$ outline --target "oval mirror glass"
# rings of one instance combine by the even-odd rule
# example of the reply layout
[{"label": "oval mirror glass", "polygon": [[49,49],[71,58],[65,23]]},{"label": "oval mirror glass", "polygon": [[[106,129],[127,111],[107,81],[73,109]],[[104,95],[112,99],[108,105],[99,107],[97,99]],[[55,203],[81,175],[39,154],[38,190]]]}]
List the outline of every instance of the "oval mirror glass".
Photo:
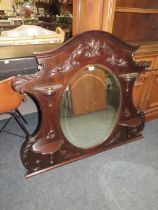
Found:
[{"label": "oval mirror glass", "polygon": [[121,91],[120,87],[119,82],[114,74],[110,70],[105,67],[98,65],[94,65],[92,66],[86,66],[82,69],[77,72],[70,80],[65,90],[60,103],[60,122],[63,133],[67,140],[73,145],[77,147],[85,149],[93,147],[98,145],[106,141],[112,132],[117,122],[120,110],[121,98]]}]

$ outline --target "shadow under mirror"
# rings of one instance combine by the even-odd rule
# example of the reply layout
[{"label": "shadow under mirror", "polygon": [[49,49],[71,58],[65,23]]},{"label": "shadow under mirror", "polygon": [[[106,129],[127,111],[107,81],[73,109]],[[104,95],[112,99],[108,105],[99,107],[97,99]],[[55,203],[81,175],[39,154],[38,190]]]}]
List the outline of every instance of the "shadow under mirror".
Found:
[{"label": "shadow under mirror", "polygon": [[67,140],[73,145],[77,147],[85,149],[93,147],[98,145],[106,141],[111,134],[116,124],[120,112],[121,96],[121,91],[120,87],[119,82],[115,76],[108,68],[98,65],[92,66],[86,66],[82,69],[77,72],[70,80],[65,90],[60,103],[60,122],[63,133]]}]

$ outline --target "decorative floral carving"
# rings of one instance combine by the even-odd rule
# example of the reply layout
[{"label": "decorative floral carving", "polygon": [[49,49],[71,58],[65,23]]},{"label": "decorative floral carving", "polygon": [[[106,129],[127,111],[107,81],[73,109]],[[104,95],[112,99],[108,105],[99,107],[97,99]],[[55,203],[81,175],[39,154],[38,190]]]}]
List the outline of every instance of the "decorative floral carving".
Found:
[{"label": "decorative floral carving", "polygon": [[69,58],[65,61],[63,65],[59,65],[50,72],[51,76],[52,76],[57,73],[63,73],[68,71],[72,69],[71,68],[76,66],[80,64],[79,62],[75,60],[76,56],[77,58],[80,53],[80,50],[82,45],[80,44],[77,48],[77,49],[73,51]]},{"label": "decorative floral carving", "polygon": [[38,65],[38,69],[39,71],[37,73],[28,75],[17,75],[15,81],[13,83],[13,87],[16,91],[21,92],[21,85],[26,82],[28,82],[32,80],[37,78],[38,77],[42,74],[43,70],[44,69],[42,65]]},{"label": "decorative floral carving", "polygon": [[118,57],[109,46],[105,43],[102,44],[99,40],[90,39],[92,40],[88,42],[85,42],[85,44],[79,44],[79,46],[75,49],[67,60],[62,65],[58,65],[56,68],[51,71],[51,76],[52,76],[57,73],[62,73],[66,72],[70,70],[74,67],[79,65],[81,63],[75,59],[82,55],[88,58],[96,57],[101,55],[102,52],[107,58],[105,59],[105,63],[107,63],[113,65],[113,66],[126,67],[128,66],[128,63],[123,59]]},{"label": "decorative floral carving", "polygon": [[112,49],[108,46],[107,45],[105,42],[102,47],[102,48],[104,51],[108,56],[109,57],[105,59],[105,62],[110,64],[114,66],[125,67],[129,66],[128,65],[128,64],[124,59],[120,58],[115,54],[114,53]]}]

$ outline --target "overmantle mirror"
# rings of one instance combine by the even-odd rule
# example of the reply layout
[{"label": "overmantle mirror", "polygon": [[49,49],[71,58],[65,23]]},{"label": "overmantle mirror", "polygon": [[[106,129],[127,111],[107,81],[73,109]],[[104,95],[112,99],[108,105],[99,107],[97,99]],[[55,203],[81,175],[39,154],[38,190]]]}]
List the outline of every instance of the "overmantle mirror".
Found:
[{"label": "overmantle mirror", "polygon": [[27,170],[27,177],[29,177],[54,168],[89,156],[137,139],[142,138],[142,132],[145,122],[144,117],[144,113],[134,107],[132,99],[132,90],[134,82],[141,72],[145,70],[145,62],[135,63],[132,58],[132,54],[138,48],[133,46],[128,45],[112,35],[103,31],[89,31],[78,35],[70,39],[57,49],[46,52],[36,53],[35,56],[38,62],[39,73],[34,74],[17,76],[13,84],[14,90],[31,95],[39,105],[39,111],[41,114],[40,125],[36,133],[28,138],[22,145],[20,154],[22,162]]},{"label": "overmantle mirror", "polygon": [[103,66],[97,65],[89,65],[84,67],[75,74],[70,80],[64,91],[60,104],[60,122],[62,129],[64,135],[71,144],[77,147],[85,149],[93,147],[98,145],[104,142],[108,138],[115,126],[119,115],[120,110],[121,98],[121,91],[118,79],[116,77],[109,69]]}]

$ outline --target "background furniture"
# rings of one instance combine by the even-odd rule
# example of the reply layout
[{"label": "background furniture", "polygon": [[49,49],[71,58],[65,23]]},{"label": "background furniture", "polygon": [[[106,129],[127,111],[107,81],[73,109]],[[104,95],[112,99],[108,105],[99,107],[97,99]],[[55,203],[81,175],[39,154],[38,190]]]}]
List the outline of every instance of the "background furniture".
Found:
[{"label": "background furniture", "polygon": [[57,47],[59,44],[49,44],[44,45],[36,45],[16,46],[10,46],[0,47],[0,80],[5,79],[11,76],[21,74],[29,74],[33,73],[38,72],[38,64],[34,56],[33,57],[33,52],[42,51],[47,51]]},{"label": "background furniture", "polygon": [[73,21],[73,34],[77,34],[84,31],[94,29],[104,30],[112,33],[123,40],[131,44],[136,45],[142,45],[134,54],[135,61],[142,61],[142,60],[150,62],[150,70],[155,70],[144,74],[139,78],[135,85],[133,92],[134,98],[134,104],[140,109],[144,111],[147,121],[158,117],[158,96],[154,95],[157,89],[157,70],[158,63],[157,61],[158,55],[158,42],[157,44],[158,36],[158,27],[157,23],[158,19],[158,5],[157,0],[150,1],[146,0],[136,1],[138,0],[130,0],[126,1],[122,0],[97,0],[99,1],[91,0],[73,0],[73,12],[74,16]]},{"label": "background furniture", "polygon": [[[87,72],[82,71],[78,73],[77,77],[75,77],[71,80],[70,89],[72,106],[72,110],[74,115],[79,115],[87,113],[101,110],[105,109],[107,103],[106,100],[106,80],[105,75],[101,70],[97,69],[97,71]],[[93,98],[92,96],[93,93]]]},{"label": "background furniture", "polygon": [[65,34],[63,30],[59,27],[57,27],[55,31],[45,29],[39,26],[31,25],[23,25],[11,30],[1,32],[0,41],[0,47],[16,45],[31,45],[42,44],[63,43],[64,41]]},{"label": "background furniture", "polygon": [[2,80],[14,75],[14,76],[20,74],[29,74],[38,72],[38,64],[35,57],[34,58],[33,52],[46,51],[52,50],[53,49],[60,45],[55,43],[53,44],[47,44],[35,45],[15,46],[8,46],[0,47],[0,80]]}]

